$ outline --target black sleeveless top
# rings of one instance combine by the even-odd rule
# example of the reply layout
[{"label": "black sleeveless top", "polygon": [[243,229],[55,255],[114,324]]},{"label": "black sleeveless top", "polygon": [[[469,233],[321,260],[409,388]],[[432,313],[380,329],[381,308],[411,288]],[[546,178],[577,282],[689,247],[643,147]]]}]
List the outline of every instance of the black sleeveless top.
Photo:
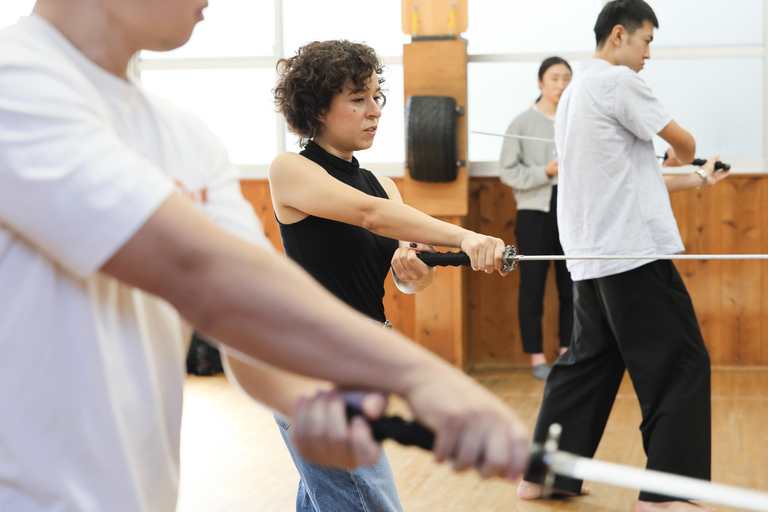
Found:
[{"label": "black sleeveless top", "polygon": [[[313,216],[292,224],[278,223],[285,254],[300,265],[332,293],[350,306],[371,318],[381,322],[386,320],[383,303],[385,279],[390,268],[391,259],[398,246],[397,240],[380,236],[360,227]],[[311,140],[300,154],[321,166],[332,176],[342,182],[369,195],[389,199],[387,194],[377,179],[370,171],[360,168],[356,157],[350,162],[330,154]]]}]

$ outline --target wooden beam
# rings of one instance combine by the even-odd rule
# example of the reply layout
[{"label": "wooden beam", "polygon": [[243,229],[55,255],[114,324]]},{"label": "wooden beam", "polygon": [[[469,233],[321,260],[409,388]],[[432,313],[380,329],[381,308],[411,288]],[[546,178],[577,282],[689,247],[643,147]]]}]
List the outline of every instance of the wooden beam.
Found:
[{"label": "wooden beam", "polygon": [[416,37],[450,36],[455,37],[467,30],[468,22],[467,0],[402,0],[402,28],[404,33]]}]

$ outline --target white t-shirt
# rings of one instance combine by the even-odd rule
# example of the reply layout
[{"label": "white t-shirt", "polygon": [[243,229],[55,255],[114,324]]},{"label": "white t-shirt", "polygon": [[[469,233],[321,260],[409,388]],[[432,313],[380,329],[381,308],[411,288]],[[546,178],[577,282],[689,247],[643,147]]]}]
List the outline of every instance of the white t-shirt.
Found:
[{"label": "white t-shirt", "polygon": [[[561,97],[556,114],[555,136],[559,160],[558,221],[561,243],[566,255],[676,254],[684,250],[677,224],[672,212],[669,196],[651,140],[672,120],[670,116],[638,74],[625,66],[616,66],[602,59],[592,59],[585,62]],[[646,264],[649,260],[568,260],[567,265],[573,280],[593,279],[624,272]]]},{"label": "white t-shirt", "polygon": [[128,241],[175,189],[185,194],[218,223],[253,242],[268,246],[253,210],[240,193],[236,170],[230,165],[225,149],[196,117],[184,113],[94,65],[42,18],[31,16],[0,32],[0,391],[0,510],[19,512],[55,511],[60,512],[173,512],[176,507],[179,472],[179,443],[186,342],[190,333],[174,308],[164,301],[101,274],[98,269]]}]

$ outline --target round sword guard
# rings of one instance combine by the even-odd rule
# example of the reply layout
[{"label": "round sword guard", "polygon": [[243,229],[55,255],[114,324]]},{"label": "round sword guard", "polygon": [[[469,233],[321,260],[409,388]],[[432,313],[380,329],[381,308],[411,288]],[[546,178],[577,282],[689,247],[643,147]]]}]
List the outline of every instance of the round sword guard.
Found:
[{"label": "round sword guard", "polygon": [[559,442],[562,431],[562,425],[555,423],[549,426],[548,435],[543,448],[546,470],[542,490],[542,498],[547,499],[552,496],[554,485],[555,475],[550,466],[552,458],[559,449]]},{"label": "round sword guard", "polygon": [[533,443],[531,450],[529,465],[526,474],[526,480],[542,485],[542,489],[541,498],[546,499],[552,497],[555,474],[551,468],[551,462],[554,455],[558,450],[559,440],[562,429],[559,424],[552,424],[549,429],[547,440],[543,443]]},{"label": "round sword guard", "polygon": [[502,270],[506,272],[510,272],[514,270],[517,266],[517,262],[516,255],[517,257],[516,247],[513,245],[509,245],[504,248],[502,258],[503,265],[502,266]]}]

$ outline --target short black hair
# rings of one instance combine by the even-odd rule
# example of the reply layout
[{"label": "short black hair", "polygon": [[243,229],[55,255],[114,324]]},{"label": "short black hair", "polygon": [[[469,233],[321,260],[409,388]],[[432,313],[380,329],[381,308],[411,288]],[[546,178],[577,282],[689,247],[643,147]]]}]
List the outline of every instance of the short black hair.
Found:
[{"label": "short black hair", "polygon": [[652,8],[643,0],[613,0],[605,5],[597,19],[594,29],[597,47],[600,48],[607,39],[616,25],[622,25],[629,34],[633,34],[646,21],[650,21],[655,28],[659,28],[658,20]]}]

